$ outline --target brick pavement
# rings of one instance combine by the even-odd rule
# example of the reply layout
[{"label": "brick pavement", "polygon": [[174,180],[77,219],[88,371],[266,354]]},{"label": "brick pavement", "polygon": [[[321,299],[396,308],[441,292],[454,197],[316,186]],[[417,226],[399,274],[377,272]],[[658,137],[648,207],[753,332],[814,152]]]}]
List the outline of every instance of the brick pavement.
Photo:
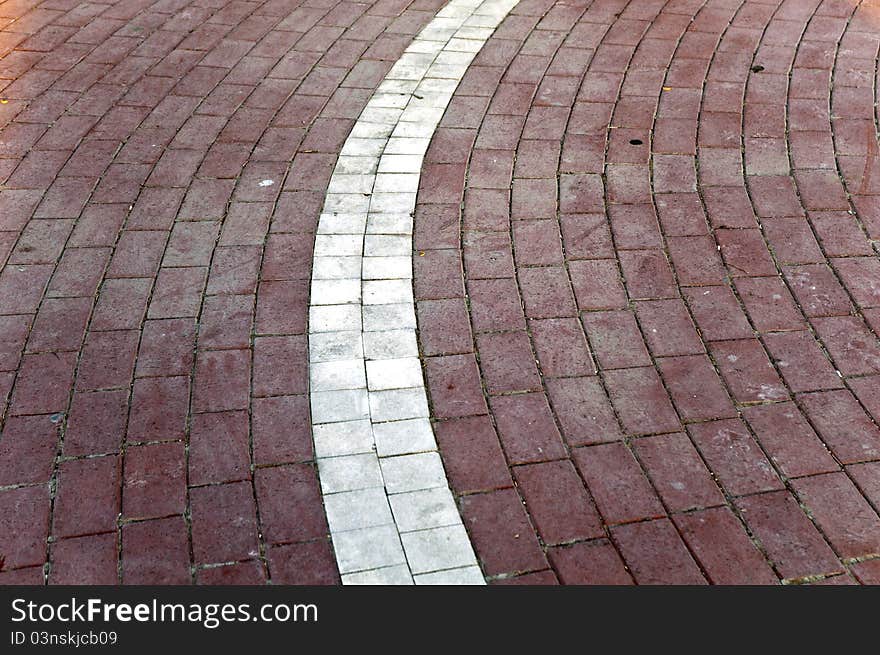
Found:
[{"label": "brick pavement", "polygon": [[[875,86],[880,27],[880,3],[854,0],[521,0],[474,59],[434,134],[421,169],[412,256],[420,348],[436,439],[452,491],[485,577],[496,583],[877,583],[880,551],[880,271]],[[439,0],[357,2],[180,0],[98,2],[6,0],[0,14],[0,583],[334,583],[340,580],[315,466],[309,403],[308,309],[314,235],[339,151],[371,95],[416,35],[445,3]]]},{"label": "brick pavement", "polygon": [[523,0],[484,47],[471,66],[433,138],[423,170],[415,228],[415,281],[421,344],[441,454],[485,575],[498,583],[869,583],[879,557],[880,394],[880,280],[875,85],[880,26],[880,3],[843,0],[676,0],[565,2]]},{"label": "brick pavement", "polygon": [[328,1],[129,0],[102,2],[9,0],[0,4],[0,266],[0,581],[42,583],[335,583],[338,578],[316,475],[309,421],[306,326],[313,232],[338,149],[370,95],[416,33],[444,3],[430,0]]}]

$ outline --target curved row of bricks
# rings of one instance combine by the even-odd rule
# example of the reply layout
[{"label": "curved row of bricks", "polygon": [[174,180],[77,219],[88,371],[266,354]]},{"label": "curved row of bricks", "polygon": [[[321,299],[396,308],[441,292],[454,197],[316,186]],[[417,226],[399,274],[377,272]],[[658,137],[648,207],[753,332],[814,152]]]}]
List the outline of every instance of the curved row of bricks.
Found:
[{"label": "curved row of bricks", "polygon": [[880,32],[879,3],[842,0],[677,0],[566,2],[523,0],[475,58],[435,135],[423,168],[415,225],[415,292],[427,383],[440,451],[485,575],[502,583],[666,583],[880,582],[880,261],[876,248],[880,233],[874,85]]},{"label": "curved row of bricks", "polygon": [[339,582],[314,465],[309,416],[306,340],[308,293],[314,231],[338,151],[370,95],[415,35],[444,3],[438,0],[380,0],[368,3],[330,0],[126,0],[111,2],[6,0],[0,14],[0,371],[0,581],[38,583]]}]

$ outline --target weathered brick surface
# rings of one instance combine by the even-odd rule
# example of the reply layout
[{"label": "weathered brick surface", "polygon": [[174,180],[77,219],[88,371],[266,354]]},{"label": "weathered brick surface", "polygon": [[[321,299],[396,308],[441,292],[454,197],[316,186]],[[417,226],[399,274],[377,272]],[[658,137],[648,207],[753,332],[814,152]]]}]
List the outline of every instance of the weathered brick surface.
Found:
[{"label": "weathered brick surface", "polygon": [[[479,53],[456,92],[425,158],[415,221],[415,280],[421,343],[440,451],[484,571],[492,581],[526,583],[877,582],[878,538],[880,295],[880,201],[870,79],[878,47],[876,13],[869,2],[659,2],[522,0]],[[312,463],[305,340],[312,239],[335,157],[369,95],[440,2],[195,2],[52,8],[24,2],[4,8],[0,104],[0,530],[3,582],[332,583],[338,580]]]},{"label": "weathered brick surface", "polygon": [[[29,2],[3,4],[0,49],[0,449],[0,573],[5,583],[184,583],[339,582],[313,463],[308,407],[306,325],[312,245],[320,207],[341,143],[372,92],[413,37],[443,4],[440,0],[244,2],[51,3]],[[452,354],[448,338],[439,339],[437,354]],[[434,184],[440,200],[448,187]],[[448,180],[461,180],[462,165]]]},{"label": "weathered brick surface", "polygon": [[[682,583],[865,582],[876,580],[878,423],[880,404],[875,388],[880,360],[877,233],[880,206],[871,83],[878,46],[876,12],[865,2],[634,2],[597,0],[568,8],[549,1],[523,0],[487,43],[460,85],[429,148],[415,219],[417,248],[433,261],[461,262],[463,281],[447,280],[447,289],[466,289],[470,324],[463,322],[457,300],[441,318],[435,292],[438,272],[415,269],[422,347],[431,354],[454,354],[470,364],[454,368],[467,402],[451,404],[447,377],[427,371],[440,447],[486,574],[501,581],[520,574],[522,583]],[[510,517],[517,529],[486,529],[490,506]],[[482,389],[490,419],[469,416],[484,411],[476,390]],[[485,472],[467,456],[486,460]],[[555,489],[556,507],[544,500]],[[505,461],[517,486],[502,472]]]}]

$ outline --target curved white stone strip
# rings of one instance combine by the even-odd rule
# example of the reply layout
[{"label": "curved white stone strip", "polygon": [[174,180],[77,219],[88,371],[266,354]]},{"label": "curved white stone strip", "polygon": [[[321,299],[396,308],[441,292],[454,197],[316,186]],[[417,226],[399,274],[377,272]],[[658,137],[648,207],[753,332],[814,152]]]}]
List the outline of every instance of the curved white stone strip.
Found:
[{"label": "curved white stone strip", "polygon": [[484,580],[451,492],[433,434],[418,349],[412,278],[412,240],[413,218],[422,162],[432,136],[454,92],[473,58],[518,0],[451,0],[416,37],[369,100],[341,150],[326,196],[315,242],[309,320],[310,386],[314,445],[329,526],[343,584],[484,584]]}]

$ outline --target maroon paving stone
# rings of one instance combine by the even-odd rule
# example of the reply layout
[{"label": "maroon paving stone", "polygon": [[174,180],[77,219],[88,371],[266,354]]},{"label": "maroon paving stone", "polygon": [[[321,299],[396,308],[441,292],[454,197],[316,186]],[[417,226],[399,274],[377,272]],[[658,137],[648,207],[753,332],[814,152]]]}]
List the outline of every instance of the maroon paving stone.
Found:
[{"label": "maroon paving stone", "polygon": [[570,447],[619,440],[623,435],[611,404],[598,378],[592,377],[581,378],[566,378],[544,381],[547,393],[566,442]]},{"label": "maroon paving stone", "polygon": [[65,584],[116,585],[118,580],[117,565],[117,540],[115,532],[63,539],[53,544],[51,551],[51,560],[52,564],[49,576],[49,584]]},{"label": "maroon paving stone", "polygon": [[638,584],[706,584],[704,577],[669,519],[659,519],[612,528],[612,537],[618,545],[630,571]]},{"label": "maroon paving stone", "polygon": [[780,491],[740,498],[736,503],[745,521],[780,574],[786,579],[796,579],[816,575],[842,572],[843,568],[828,545],[788,491]]},{"label": "maroon paving stone", "polygon": [[838,370],[845,376],[870,374],[880,372],[880,341],[867,327],[863,321],[851,316],[839,316],[813,319],[813,324],[822,342],[828,350]]},{"label": "maroon paving stone", "polygon": [[701,355],[664,358],[658,361],[658,366],[666,386],[681,418],[685,421],[730,417],[735,415],[734,407],[708,357]]},{"label": "maroon paving stone", "polygon": [[602,536],[603,532],[599,516],[572,464],[568,461],[558,461],[515,467],[513,471],[531,517],[543,542],[548,545],[568,542]]},{"label": "maroon paving stone", "polygon": [[326,537],[328,530],[322,506],[316,468],[311,464],[294,464],[285,466],[258,469],[255,475],[256,498],[260,504],[260,521],[265,538],[271,543],[277,543],[302,541]]},{"label": "maroon paving stone", "polygon": [[651,367],[638,368],[610,371],[605,374],[605,380],[611,400],[626,432],[635,435],[677,431],[680,427],[680,423],[656,370]]},{"label": "maroon paving stone", "polygon": [[[550,318],[574,316],[576,311],[569,278],[562,267],[543,267],[539,268],[523,268],[518,271],[519,282],[522,293],[526,316],[530,318]],[[575,295],[579,292],[575,286]]]},{"label": "maroon paving stone", "polygon": [[584,310],[615,309],[622,308],[626,305],[626,298],[618,269],[612,261],[604,260],[591,260],[570,262],[569,269],[572,284],[579,309]]},{"label": "maroon paving stone", "polygon": [[851,465],[847,467],[847,471],[867,499],[876,507],[880,498],[880,463],[876,462],[871,462],[867,463]]},{"label": "maroon paving stone", "polygon": [[698,453],[685,434],[673,434],[639,439],[633,443],[633,449],[666,506],[674,512],[723,504],[724,498]]},{"label": "maroon paving stone", "polygon": [[486,493],[467,496],[461,500],[461,511],[465,526],[474,543],[483,571],[489,576],[545,569],[547,565],[545,556],[539,545],[519,497],[514,490],[501,490]]},{"label": "maroon paving stone", "polygon": [[816,429],[820,437],[839,460],[845,463],[876,459],[880,456],[880,431],[849,391],[840,390],[799,396],[799,401],[805,413]]},{"label": "maroon paving stone", "polygon": [[745,315],[737,302],[736,298],[727,286],[712,286],[682,289],[682,294],[690,308],[695,322],[705,341],[711,341],[747,338],[752,337],[752,330]]},{"label": "maroon paving stone", "polygon": [[781,373],[784,380],[790,389],[795,392],[801,392],[840,388],[843,384],[831,363],[826,358],[815,338],[807,331],[765,334],[764,342],[772,360]]},{"label": "maroon paving stone", "polygon": [[851,569],[856,578],[863,584],[870,585],[875,585],[880,584],[880,559],[874,559],[852,565]]},{"label": "maroon paving stone", "polygon": [[847,476],[842,473],[830,473],[796,480],[791,483],[799,498],[839,555],[845,558],[854,558],[877,554],[880,550],[880,518]]},{"label": "maroon paving stone", "polygon": [[514,396],[499,396],[490,399],[490,407],[494,416],[502,446],[511,464],[544,461],[564,457],[566,453],[560,434],[554,420],[546,397],[539,392]]},{"label": "maroon paving stone", "polygon": [[468,293],[470,304],[470,314],[474,332],[510,330],[521,330],[525,328],[525,319],[519,292],[515,278],[500,278],[499,279],[477,280],[470,281],[468,285]]},{"label": "maroon paving stone", "polygon": [[690,425],[688,431],[705,459],[724,489],[731,495],[741,495],[782,488],[783,484],[770,463],[743,423],[738,418]]},{"label": "maroon paving stone", "polygon": [[75,353],[56,353],[27,354],[23,356],[10,403],[10,414],[31,414],[56,412],[65,410],[74,375]]},{"label": "maroon paving stone", "polygon": [[182,516],[128,524],[122,527],[122,583],[127,584],[189,584],[191,580],[189,565],[190,559],[186,525]]},{"label": "maroon paving stone", "polygon": [[588,489],[595,500],[606,524],[614,524],[663,516],[665,512],[647,478],[630,451],[622,444],[617,443],[594,446],[576,450],[573,455],[579,470],[584,477]]},{"label": "maroon paving stone", "polygon": [[532,343],[536,353],[541,372],[545,378],[591,375],[596,372],[588,345],[581,328],[574,318],[551,319],[533,320],[529,322]]},{"label": "maroon paving stone", "polygon": [[177,442],[128,447],[125,456],[122,499],[122,514],[128,519],[154,518],[183,513],[186,503],[185,453],[183,444]]},{"label": "maroon paving stone", "polygon": [[775,401],[788,398],[788,393],[771,363],[760,342],[756,339],[715,342],[710,345],[710,350],[716,365],[735,400],[740,403]]},{"label": "maroon paving stone", "polygon": [[227,484],[194,488],[190,490],[190,499],[192,510],[192,544],[195,560],[200,563],[224,562],[247,558],[257,551],[258,543],[256,511],[254,497],[250,482],[234,482]]},{"label": "maroon paving stone", "polygon": [[324,585],[339,584],[339,577],[337,573],[332,550],[329,542],[324,540],[300,543],[271,547],[268,552],[269,567],[273,582],[277,584],[302,585]]},{"label": "maroon paving stone", "polygon": [[64,455],[71,456],[117,452],[122,444],[128,413],[128,390],[115,390],[84,393],[75,393],[70,408],[63,446]]},{"label": "maroon paving stone", "polygon": [[417,306],[421,343],[425,355],[456,354],[470,351],[473,347],[467,311],[463,299],[447,299],[445,300],[428,300],[419,302]]},{"label": "maroon paving stone", "polygon": [[[713,584],[777,584],[777,579],[761,553],[750,539],[742,525],[727,507],[702,510],[697,512],[675,516],[673,520],[690,548]],[[725,544],[723,549],[718,548],[718,544]]]},{"label": "maroon paving stone", "polygon": [[562,584],[585,585],[591,584],[600,585],[629,585],[633,582],[615,548],[605,539],[599,539],[591,542],[586,542],[553,548],[548,551],[551,562],[556,570]]},{"label": "maroon paving stone", "polygon": [[489,393],[494,394],[516,391],[533,391],[540,388],[540,379],[528,336],[525,331],[516,332],[478,335],[476,341],[480,354],[480,365]]},{"label": "maroon paving stone", "polygon": [[127,437],[128,442],[146,442],[162,440],[178,440],[183,438],[186,426],[190,384],[188,377],[178,376],[174,377],[148,378],[135,380],[133,387]]},{"label": "maroon paving stone", "polygon": [[439,419],[485,414],[487,409],[476,361],[472,354],[427,358],[425,371],[428,386],[431,390],[434,416]]},{"label": "maroon paving stone", "polygon": [[875,258],[854,257],[849,259],[834,259],[834,264],[847,289],[852,295],[859,307],[863,308],[874,307],[880,307],[880,292],[877,288],[876,282],[872,283],[880,272]]},{"label": "maroon paving stone", "polygon": [[777,330],[792,330],[803,329],[806,325],[803,314],[797,306],[791,293],[781,279],[774,277],[762,277],[760,278],[738,278],[735,282],[735,288],[741,299],[747,313],[758,332],[765,332]]},{"label": "maroon paving stone", "polygon": [[0,548],[4,555],[4,569],[9,570],[43,563],[46,558],[47,547],[46,540],[49,533],[50,501],[48,485],[14,488],[0,491],[0,525],[3,529],[0,533]]},{"label": "maroon paving stone", "polygon": [[599,365],[602,370],[650,365],[651,362],[633,313],[628,311],[613,311],[611,312],[595,312],[585,313],[582,317],[585,332]]},{"label": "maroon paving stone", "polygon": [[838,466],[827,447],[820,439],[804,415],[795,404],[788,402],[775,404],[759,405],[743,409],[743,415],[769,458],[778,468],[782,474],[791,478],[837,470]]},{"label": "maroon paving stone", "polygon": [[0,441],[0,485],[9,486],[27,483],[47,482],[51,475],[60,435],[59,416],[49,415],[9,417],[4,427]]},{"label": "maroon paving stone", "polygon": [[57,495],[53,515],[53,533],[59,536],[76,536],[115,530],[117,518],[120,511],[121,479],[121,462],[119,457],[111,455],[92,459],[73,460],[62,463],[59,467]]},{"label": "maroon paving stone", "polygon": [[434,424],[434,430],[441,447],[444,464],[451,487],[459,494],[514,486],[499,442],[488,416],[476,416],[445,421]]},{"label": "maroon paving stone", "polygon": [[845,315],[851,311],[851,303],[844,288],[834,275],[830,268],[824,265],[805,265],[796,267],[786,267],[785,272],[786,277],[799,305],[807,316],[813,317],[819,316]]},{"label": "maroon paving stone", "polygon": [[552,586],[559,585],[560,583],[555,573],[549,570],[544,570],[503,578],[499,578],[489,581],[490,585],[513,586],[536,585]]}]

